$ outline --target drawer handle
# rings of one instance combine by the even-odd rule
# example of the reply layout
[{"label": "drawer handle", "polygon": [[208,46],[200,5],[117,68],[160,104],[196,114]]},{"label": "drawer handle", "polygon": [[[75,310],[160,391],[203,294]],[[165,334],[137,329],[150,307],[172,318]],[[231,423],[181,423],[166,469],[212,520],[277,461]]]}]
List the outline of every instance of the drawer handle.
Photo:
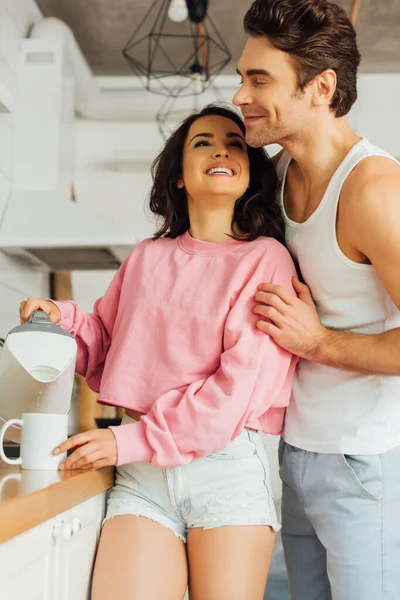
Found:
[{"label": "drawer handle", "polygon": [[73,533],[71,523],[66,523],[62,522],[54,527],[53,530],[53,537],[56,539],[60,539],[63,541],[68,541],[71,537]]},{"label": "drawer handle", "polygon": [[80,520],[79,519],[75,517],[76,518],[73,518],[71,525],[72,531],[72,535],[76,535],[79,534],[82,528],[82,524]]}]

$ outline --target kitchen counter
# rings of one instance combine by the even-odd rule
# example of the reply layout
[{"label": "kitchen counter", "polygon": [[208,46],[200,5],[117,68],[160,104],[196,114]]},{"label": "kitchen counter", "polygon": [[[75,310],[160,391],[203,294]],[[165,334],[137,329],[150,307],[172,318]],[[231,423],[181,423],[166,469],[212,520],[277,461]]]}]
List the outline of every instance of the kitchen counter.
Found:
[{"label": "kitchen counter", "polygon": [[16,466],[9,466],[0,460],[0,544],[103,492],[112,487],[114,480],[114,469],[110,467],[92,471],[42,471],[24,470]]}]

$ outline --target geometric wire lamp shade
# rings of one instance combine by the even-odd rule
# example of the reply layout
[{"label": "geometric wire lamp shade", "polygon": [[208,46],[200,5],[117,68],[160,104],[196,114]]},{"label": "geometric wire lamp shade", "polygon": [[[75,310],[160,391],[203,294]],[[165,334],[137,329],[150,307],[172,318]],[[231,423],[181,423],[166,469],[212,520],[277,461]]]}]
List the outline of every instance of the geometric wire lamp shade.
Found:
[{"label": "geometric wire lamp shade", "polygon": [[163,138],[167,140],[180,123],[191,114],[197,111],[206,104],[215,103],[226,105],[227,100],[217,86],[212,81],[207,89],[202,96],[196,93],[196,81],[194,81],[190,87],[192,97],[191,100],[186,97],[182,94],[172,94],[164,100],[156,115],[155,119],[157,123],[159,131]]},{"label": "geometric wire lamp shade", "polygon": [[[141,79],[144,86],[148,91],[167,96],[202,94],[212,80],[228,63],[232,57],[216,26],[207,12],[208,0],[185,0],[189,11],[189,17],[183,22],[174,22],[168,16],[171,0],[154,0],[150,7],[123,50],[123,54],[135,74]],[[196,81],[196,86],[190,86],[190,81]]]}]

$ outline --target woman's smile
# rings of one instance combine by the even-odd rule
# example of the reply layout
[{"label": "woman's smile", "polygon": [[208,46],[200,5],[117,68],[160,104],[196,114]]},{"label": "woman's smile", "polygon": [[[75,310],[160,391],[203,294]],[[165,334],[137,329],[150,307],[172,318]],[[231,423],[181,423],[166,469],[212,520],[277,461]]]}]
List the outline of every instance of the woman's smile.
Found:
[{"label": "woman's smile", "polygon": [[205,170],[205,174],[208,176],[227,177],[234,177],[237,173],[237,171],[230,166],[229,166],[225,164],[220,164],[222,165],[214,165],[210,167]]}]

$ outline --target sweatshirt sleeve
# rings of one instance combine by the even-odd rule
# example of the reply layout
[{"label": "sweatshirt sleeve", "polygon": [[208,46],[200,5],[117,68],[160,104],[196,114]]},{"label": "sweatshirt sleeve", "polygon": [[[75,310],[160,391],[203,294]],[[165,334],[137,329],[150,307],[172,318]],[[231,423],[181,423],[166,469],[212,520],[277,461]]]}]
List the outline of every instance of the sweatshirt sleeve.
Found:
[{"label": "sweatshirt sleeve", "polygon": [[256,328],[256,316],[252,311],[257,286],[264,280],[283,286],[294,294],[292,278],[296,273],[291,257],[284,247],[276,242],[271,253],[266,250],[265,255],[253,270],[252,274],[233,305],[226,320],[224,331],[223,349],[218,370],[208,378],[193,382],[184,390],[173,389],[156,399],[150,411],[137,422],[111,427],[117,441],[118,465],[140,461],[163,467],[182,465],[223,448],[243,431],[247,422],[260,417],[271,407],[285,407],[289,401],[297,357],[281,348],[267,335]]},{"label": "sweatshirt sleeve", "polygon": [[61,318],[57,324],[75,337],[78,346],[76,366],[76,372],[84,376],[91,389],[98,392],[100,388],[100,383],[108,350],[111,344],[114,326],[119,304],[121,287],[126,263],[126,260],[115,275],[104,295],[95,302],[92,315],[85,313],[78,304],[72,301],[59,302],[51,300],[60,310]]}]

